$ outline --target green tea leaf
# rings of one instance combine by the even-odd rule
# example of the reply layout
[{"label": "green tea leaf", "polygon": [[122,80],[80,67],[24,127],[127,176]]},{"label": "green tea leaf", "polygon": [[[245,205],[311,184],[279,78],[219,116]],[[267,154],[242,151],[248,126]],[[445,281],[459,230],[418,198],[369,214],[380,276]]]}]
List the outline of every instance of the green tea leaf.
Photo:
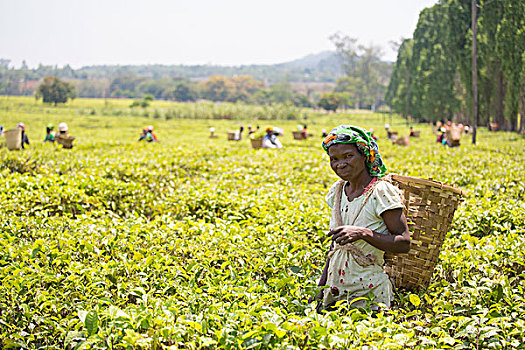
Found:
[{"label": "green tea leaf", "polygon": [[417,309],[420,306],[421,302],[421,301],[418,295],[412,294],[409,295],[409,300]]},{"label": "green tea leaf", "polygon": [[88,336],[91,336],[97,333],[98,329],[98,316],[96,312],[97,311],[91,310],[85,317],[85,326],[88,332]]}]

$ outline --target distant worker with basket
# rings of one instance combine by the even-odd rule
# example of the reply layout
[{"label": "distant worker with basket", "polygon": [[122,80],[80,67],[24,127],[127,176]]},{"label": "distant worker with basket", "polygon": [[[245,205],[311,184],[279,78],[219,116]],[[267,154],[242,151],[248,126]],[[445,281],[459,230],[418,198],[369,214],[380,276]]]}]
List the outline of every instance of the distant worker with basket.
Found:
[{"label": "distant worker with basket", "polygon": [[54,136],[55,140],[58,144],[62,145],[62,148],[67,149],[72,149],[73,147],[73,141],[75,138],[68,133],[69,129],[67,124],[63,122],[62,122],[58,125],[58,129],[59,133]]},{"label": "distant worker with basket", "polygon": [[317,310],[331,310],[339,300],[347,302],[353,307],[361,307],[366,305],[364,297],[373,293],[374,304],[381,303],[389,307],[394,297],[393,287],[388,275],[383,270],[383,257],[385,252],[406,253],[410,250],[411,240],[406,218],[403,209],[403,200],[400,192],[391,182],[382,180],[387,170],[378,151],[378,145],[367,130],[349,125],[342,125],[333,129],[323,141],[322,146],[329,156],[331,169],[342,179],[334,184],[329,191],[326,200],[332,211],[329,234],[332,240],[327,260],[318,286],[328,286],[316,297],[319,301]]},{"label": "distant worker with basket", "polygon": [[25,124],[21,122],[17,124],[17,128],[21,130],[21,148],[23,149],[25,148],[24,145],[28,145],[28,147],[30,143],[29,142],[28,136],[26,132]]}]

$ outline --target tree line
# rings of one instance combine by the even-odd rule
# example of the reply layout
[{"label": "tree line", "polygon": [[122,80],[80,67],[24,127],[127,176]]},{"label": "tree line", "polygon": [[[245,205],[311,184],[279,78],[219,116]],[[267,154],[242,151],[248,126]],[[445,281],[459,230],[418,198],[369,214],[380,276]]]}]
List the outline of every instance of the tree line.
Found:
[{"label": "tree line", "polygon": [[162,99],[183,102],[191,102],[202,99],[218,102],[241,102],[251,104],[268,105],[276,103],[288,103],[300,107],[313,107],[313,99],[292,89],[291,83],[285,80],[265,88],[264,83],[248,75],[235,76],[231,78],[220,75],[213,75],[206,80],[197,82],[182,78],[167,78],[153,79],[137,76],[121,76],[113,79],[109,87],[109,97],[115,97],[138,98],[149,94],[157,99]]},{"label": "tree line", "polygon": [[336,52],[340,60],[345,75],[336,81],[336,85],[332,93],[326,94],[322,97],[320,103],[334,108],[337,104],[350,107],[365,109],[373,109],[378,108],[385,104],[384,97],[392,70],[392,64],[382,60],[383,52],[381,47],[373,44],[367,45],[360,44],[357,39],[340,33],[336,33],[330,37],[336,48]]},{"label": "tree line", "polygon": [[413,118],[435,121],[440,120],[452,120],[472,124],[478,119],[481,126],[496,122],[500,128],[511,131],[525,131],[525,2],[520,0],[443,0],[432,7],[424,9],[420,14],[418,23],[412,38],[406,39],[400,43],[390,82],[386,91],[385,100],[394,111]]},{"label": "tree line", "polygon": [[[284,81],[272,85],[268,88],[261,82],[250,76],[238,76],[231,78],[215,75],[202,82],[195,82],[182,78],[175,78],[149,79],[144,77],[128,76],[117,77],[111,83],[107,92],[107,97],[120,98],[136,98],[130,107],[148,107],[151,100],[156,99],[170,100],[181,102],[192,102],[203,99],[215,102],[241,102],[247,104],[265,105],[282,104],[298,107],[314,107],[312,100],[307,96],[294,90],[289,82]],[[69,99],[77,98],[77,93],[73,84],[54,76],[46,76],[38,87],[34,95],[37,100],[42,99],[44,103],[66,103]]]},{"label": "tree line", "polygon": [[[371,108],[384,104],[383,94],[391,73],[391,63],[381,61],[382,53],[380,47],[358,45],[357,40],[346,37],[338,33],[331,38],[336,47],[336,52],[330,51],[314,55],[310,55],[298,60],[276,65],[255,65],[235,67],[205,66],[166,66],[162,65],[132,66],[95,66],[73,69],[68,65],[61,67],[40,65],[34,69],[29,69],[25,63],[18,69],[9,66],[10,61],[0,59],[0,94],[15,95],[33,95],[45,77],[54,77],[70,84],[74,89],[74,95],[78,97],[108,97],[140,99],[147,95],[160,99],[179,101],[194,101],[200,99],[215,101],[238,102],[261,105],[268,105],[276,103],[286,103],[300,107],[309,107],[318,106],[327,110],[335,110],[342,107]],[[334,90],[321,96],[323,92],[330,91],[331,86],[335,86]],[[253,74],[238,74],[246,71]],[[225,74],[210,74],[214,72],[221,72]],[[350,57],[352,65],[347,62]]]},{"label": "tree line", "polygon": [[112,65],[87,66],[75,69],[67,65],[62,67],[40,64],[35,68],[29,68],[24,60],[19,68],[12,67],[10,60],[0,58],[0,94],[15,95],[31,95],[36,91],[35,82],[41,82],[46,76],[54,76],[62,80],[68,81],[74,85],[79,97],[102,97],[107,87],[115,78],[124,76],[145,77],[153,80],[179,77],[194,81],[200,81],[214,75],[229,77],[248,75],[269,85],[281,82],[283,78],[292,82],[334,82],[341,74],[340,65],[337,57],[334,52],[326,51],[289,62],[271,65],[252,65],[230,66],[204,65],[130,65],[126,66]]}]

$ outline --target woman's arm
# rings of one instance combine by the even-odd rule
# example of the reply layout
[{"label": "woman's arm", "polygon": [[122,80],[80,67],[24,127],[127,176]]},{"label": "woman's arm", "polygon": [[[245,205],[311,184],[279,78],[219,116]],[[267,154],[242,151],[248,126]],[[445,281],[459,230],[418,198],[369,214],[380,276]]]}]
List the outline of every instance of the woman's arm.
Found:
[{"label": "woman's arm", "polygon": [[[329,264],[330,262],[330,258],[327,258],[323,271],[318,284],[319,287],[325,286],[327,282]],[[315,300],[319,300],[323,299],[324,294],[324,290],[323,289],[319,291],[319,293],[314,297],[310,297],[308,302],[310,303],[311,302]],[[333,249],[334,245],[333,240],[328,251],[330,251]]]},{"label": "woman's arm", "polygon": [[318,286],[325,286],[327,281],[328,268],[329,266],[330,258],[327,258],[322,274],[319,281]]},{"label": "woman's arm", "polygon": [[374,232],[367,228],[355,226],[341,226],[334,229],[329,234],[336,243],[343,245],[351,243],[360,239],[364,240],[368,243],[381,250],[394,253],[407,253],[410,249],[410,234],[408,229],[407,220],[401,208],[384,211],[381,215],[391,235],[386,235]]}]

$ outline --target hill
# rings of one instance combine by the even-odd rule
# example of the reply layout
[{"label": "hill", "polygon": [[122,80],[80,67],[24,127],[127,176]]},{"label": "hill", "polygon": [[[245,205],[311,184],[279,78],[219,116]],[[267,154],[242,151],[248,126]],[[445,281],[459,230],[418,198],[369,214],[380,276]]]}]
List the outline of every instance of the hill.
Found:
[{"label": "hill", "polygon": [[215,74],[231,77],[238,75],[249,75],[258,80],[265,81],[271,84],[285,79],[294,82],[333,82],[342,75],[339,62],[335,52],[326,51],[318,54],[312,54],[296,60],[272,65],[249,65],[231,66],[209,65],[167,65],[89,66],[78,69],[76,78],[83,76],[90,78],[100,78],[118,75],[136,75],[154,78],[167,77],[182,77],[194,80],[204,80]]},{"label": "hill", "polygon": [[0,81],[5,89],[9,84],[9,80],[24,81],[39,80],[48,75],[53,75],[66,79],[110,79],[119,75],[137,75],[155,79],[163,77],[181,77],[194,80],[203,80],[212,75],[218,74],[230,77],[247,74],[259,80],[271,83],[278,82],[284,79],[293,82],[333,82],[342,75],[340,64],[334,51],[325,51],[317,54],[311,54],[293,61],[270,65],[249,65],[231,66],[209,65],[162,65],[158,64],[148,65],[99,65],[87,66],[77,69],[73,69],[68,65],[62,67],[41,65],[33,69],[23,66],[17,69],[9,66],[10,60],[0,59]]}]

